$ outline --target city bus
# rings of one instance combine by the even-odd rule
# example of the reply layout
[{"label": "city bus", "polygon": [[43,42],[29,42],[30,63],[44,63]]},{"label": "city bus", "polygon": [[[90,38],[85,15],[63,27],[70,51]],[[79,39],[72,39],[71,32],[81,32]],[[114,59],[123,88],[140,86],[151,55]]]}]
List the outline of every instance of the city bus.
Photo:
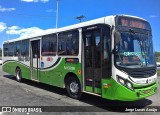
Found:
[{"label": "city bus", "polygon": [[75,99],[80,99],[83,92],[84,93],[99,96],[106,99],[112,100],[129,101],[133,101],[145,98],[155,94],[157,90],[158,85],[156,68],[156,64],[153,47],[151,26],[146,20],[139,17],[127,15],[112,15],[73,25],[61,28],[55,29],[51,32],[36,33],[27,37],[19,38],[5,41],[3,44],[3,71],[12,75],[15,76],[17,81],[20,82],[24,79],[26,79],[66,89],[69,96]]}]

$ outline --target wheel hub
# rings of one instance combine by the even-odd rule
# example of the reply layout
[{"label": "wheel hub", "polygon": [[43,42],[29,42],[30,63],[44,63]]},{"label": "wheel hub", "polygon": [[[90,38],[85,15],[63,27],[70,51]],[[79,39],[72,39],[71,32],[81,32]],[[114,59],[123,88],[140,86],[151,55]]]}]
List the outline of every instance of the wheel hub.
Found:
[{"label": "wheel hub", "polygon": [[74,82],[71,82],[70,87],[71,92],[74,93],[78,92],[79,86],[78,88],[78,83]]},{"label": "wheel hub", "polygon": [[19,72],[17,72],[17,79],[19,80],[20,79],[19,74]]}]

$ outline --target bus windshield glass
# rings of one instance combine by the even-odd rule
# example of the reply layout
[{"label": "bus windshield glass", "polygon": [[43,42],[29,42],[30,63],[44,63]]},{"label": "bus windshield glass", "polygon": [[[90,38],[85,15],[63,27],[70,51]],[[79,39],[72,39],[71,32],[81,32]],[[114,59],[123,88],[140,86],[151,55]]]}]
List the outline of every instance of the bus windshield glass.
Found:
[{"label": "bus windshield glass", "polygon": [[140,33],[136,32],[136,33],[133,31],[129,29],[128,31],[116,31],[115,36],[115,55],[116,65],[123,67],[132,68],[136,68],[145,67],[143,66],[148,67],[155,66],[155,62],[153,48],[152,37],[151,35],[147,30],[145,34],[144,33]]}]

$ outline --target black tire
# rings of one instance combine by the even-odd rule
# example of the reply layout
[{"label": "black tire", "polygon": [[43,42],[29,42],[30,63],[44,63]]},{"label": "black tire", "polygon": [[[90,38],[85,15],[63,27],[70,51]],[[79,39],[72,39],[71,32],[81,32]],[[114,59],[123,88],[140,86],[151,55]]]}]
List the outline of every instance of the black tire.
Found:
[{"label": "black tire", "polygon": [[21,70],[18,68],[16,70],[16,79],[18,82],[22,82]]},{"label": "black tire", "polygon": [[82,94],[81,87],[81,85],[79,81],[75,76],[72,76],[68,78],[66,82],[66,88],[68,95],[72,98],[76,99],[80,99]]}]

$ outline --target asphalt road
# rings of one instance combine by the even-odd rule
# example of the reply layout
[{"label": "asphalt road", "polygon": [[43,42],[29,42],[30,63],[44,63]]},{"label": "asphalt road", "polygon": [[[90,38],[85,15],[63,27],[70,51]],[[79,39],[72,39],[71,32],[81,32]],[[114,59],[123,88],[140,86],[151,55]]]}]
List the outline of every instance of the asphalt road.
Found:
[{"label": "asphalt road", "polygon": [[[158,90],[156,94],[146,99],[138,100],[140,101],[128,102],[114,101],[103,99],[99,97],[87,94],[83,94],[83,96],[81,100],[76,100],[69,98],[66,94],[66,90],[44,84],[31,81],[27,80],[24,80],[22,84],[16,81],[15,77],[3,72],[0,65],[0,107],[3,106],[30,106],[52,106],[48,109],[53,110],[55,110],[54,114],[60,114],[74,115],[76,110],[76,114],[80,114],[81,115],[85,114],[89,115],[96,114],[94,115],[109,114],[113,114],[113,115],[118,113],[120,114],[124,114],[123,112],[119,111],[121,107],[125,106],[126,107],[130,107],[142,109],[146,107],[147,106],[158,106],[160,105],[160,101],[159,94],[160,96],[160,91],[159,87]],[[52,115],[54,113],[48,112],[50,113],[34,113],[30,112],[30,113],[26,112],[20,113],[1,113],[0,111],[0,114],[9,115],[15,114],[13,115],[24,114],[24,115],[28,114],[32,115],[36,114],[50,114]],[[135,114],[140,115],[145,113],[143,112],[127,112],[130,114]],[[144,114],[146,114],[150,115],[151,113],[149,112],[148,112]],[[153,113],[153,111],[152,114],[157,114],[157,112]],[[62,111],[68,111],[66,112],[60,112]],[[160,80],[160,77],[157,78]],[[90,111],[88,112],[85,111]]]}]

